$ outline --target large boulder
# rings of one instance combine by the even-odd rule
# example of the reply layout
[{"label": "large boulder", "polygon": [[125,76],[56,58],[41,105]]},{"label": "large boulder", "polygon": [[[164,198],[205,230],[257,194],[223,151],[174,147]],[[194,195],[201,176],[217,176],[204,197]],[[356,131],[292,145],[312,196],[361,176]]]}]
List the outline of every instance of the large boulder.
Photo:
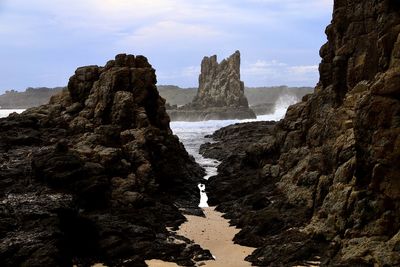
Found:
[{"label": "large boulder", "polygon": [[68,88],[58,95],[52,97],[49,104],[27,110],[20,115],[16,114],[0,120],[0,192],[0,266],[88,266],[99,261],[109,265],[144,266],[144,259],[156,258],[190,264],[195,256],[203,253],[207,259],[212,256],[186,240],[175,242],[177,237],[167,231],[166,227],[176,227],[185,220],[178,207],[196,207],[198,202],[197,182],[202,178],[203,171],[187,153],[177,137],[172,134],[163,100],[157,92],[155,71],[145,57],[120,54],[103,67],[91,66],[78,68],[69,81]]}]

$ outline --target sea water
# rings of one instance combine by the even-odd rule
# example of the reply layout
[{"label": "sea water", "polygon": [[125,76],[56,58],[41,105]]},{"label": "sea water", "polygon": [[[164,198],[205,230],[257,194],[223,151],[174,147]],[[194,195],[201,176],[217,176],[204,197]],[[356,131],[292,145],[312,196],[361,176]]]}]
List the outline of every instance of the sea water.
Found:
[{"label": "sea water", "polygon": [[[221,128],[229,125],[241,122],[258,121],[278,121],[283,118],[288,107],[298,101],[297,97],[290,95],[283,95],[276,101],[274,113],[266,115],[257,116],[257,119],[245,120],[215,120],[196,122],[173,121],[170,124],[172,130],[179,138],[184,145],[189,154],[193,156],[198,164],[204,168],[206,172],[204,179],[207,180],[211,177],[217,175],[217,169],[220,162],[214,159],[206,158],[199,154],[200,145],[206,142],[211,142],[213,140],[204,136],[209,135]],[[208,199],[205,190],[205,184],[200,184],[198,185],[200,196],[200,200],[199,207],[208,207],[207,201]],[[24,109],[0,109],[0,118],[5,117],[14,112],[20,113],[24,111]]]},{"label": "sea water", "polygon": [[[276,101],[274,113],[265,115],[257,116],[257,119],[239,120],[213,120],[196,122],[174,121],[170,124],[172,130],[179,138],[184,145],[189,154],[193,156],[198,164],[204,168],[206,172],[204,179],[208,180],[211,177],[217,175],[217,169],[220,162],[214,159],[204,157],[199,153],[200,145],[207,142],[211,142],[213,140],[204,136],[209,135],[221,128],[236,123],[254,121],[278,121],[283,118],[289,106],[299,101],[295,96],[289,95],[283,95]],[[205,184],[199,184],[198,186],[200,193],[200,200],[199,207],[208,207],[207,201],[208,199],[205,190]]]}]

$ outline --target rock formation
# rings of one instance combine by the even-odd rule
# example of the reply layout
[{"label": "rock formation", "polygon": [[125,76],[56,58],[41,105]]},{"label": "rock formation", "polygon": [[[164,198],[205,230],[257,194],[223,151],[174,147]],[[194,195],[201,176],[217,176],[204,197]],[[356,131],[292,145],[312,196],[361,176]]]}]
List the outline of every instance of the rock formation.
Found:
[{"label": "rock formation", "polygon": [[218,64],[216,55],[209,57],[204,57],[201,63],[201,73],[199,76],[199,88],[197,94],[192,103],[192,106],[201,108],[216,107],[248,107],[248,103],[246,98],[244,95],[244,84],[240,79],[240,52],[237,51],[227,59],[225,59],[219,64]]},{"label": "rock formation", "polygon": [[156,79],[155,71],[145,57],[121,54],[102,67],[92,66],[78,68],[69,80],[68,89],[53,97],[48,104],[0,120],[0,198],[0,266],[89,266],[96,262],[102,262],[110,266],[145,266],[144,259],[157,258],[176,261],[182,264],[191,264],[193,259],[211,258],[210,254],[181,237],[171,235],[166,229],[167,226],[176,227],[185,220],[177,207],[197,206],[198,200],[197,184],[204,172],[187,153],[169,127],[169,118],[165,111],[164,101],[159,95],[155,85]]},{"label": "rock formation", "polygon": [[[302,102],[289,108],[284,119],[273,126],[254,122],[247,134],[240,134],[244,126],[236,125],[220,130],[213,135],[220,143],[204,145],[202,149],[206,155],[223,158],[218,177],[209,179],[209,204],[219,204],[218,209],[227,212],[233,223],[244,229],[235,237],[240,244],[255,245],[259,247],[248,259],[257,265],[272,266],[305,264],[309,261],[321,261],[321,266],[400,266],[400,258],[400,122],[400,3],[392,0],[335,0],[332,24],[325,29],[329,40],[321,49],[320,80],[314,94],[304,97]],[[236,144],[235,150],[228,150],[231,143]]]},{"label": "rock formation", "polygon": [[192,102],[177,110],[169,110],[169,114],[172,120],[189,120],[189,121],[217,119],[240,119],[255,118],[255,114],[248,106],[248,102],[244,92],[244,84],[240,79],[240,52],[237,51],[232,55],[218,64],[216,55],[209,57],[204,57],[201,63],[201,73],[199,76],[199,86],[198,91]]}]

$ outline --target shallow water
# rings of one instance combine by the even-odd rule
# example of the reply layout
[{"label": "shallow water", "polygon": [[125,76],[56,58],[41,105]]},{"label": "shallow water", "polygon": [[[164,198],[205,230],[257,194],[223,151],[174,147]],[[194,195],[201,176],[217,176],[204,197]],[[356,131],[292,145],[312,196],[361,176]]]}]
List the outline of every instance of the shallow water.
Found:
[{"label": "shallow water", "polygon": [[[275,110],[273,114],[258,116],[257,119],[243,120],[215,120],[195,122],[174,121],[170,123],[171,128],[173,131],[184,145],[189,154],[193,156],[198,164],[204,168],[206,172],[204,179],[208,180],[212,176],[217,175],[217,168],[220,163],[218,160],[206,158],[199,154],[200,145],[207,142],[211,142],[213,140],[204,136],[209,135],[221,128],[229,125],[241,122],[260,121],[278,121],[283,118],[289,105],[291,105],[297,102],[297,98],[293,96],[282,96],[277,101]],[[200,200],[199,207],[208,207],[206,201],[207,197],[205,193],[201,192],[206,188],[200,189],[200,185],[199,185]]]},{"label": "shallow water", "polygon": [[[253,252],[254,248],[241,246],[233,243],[233,237],[241,230],[229,226],[229,221],[223,217],[223,214],[215,211],[213,207],[208,207],[207,200],[207,196],[205,192],[205,186],[199,183],[200,202],[198,207],[202,207],[206,217],[190,216],[186,216],[188,221],[181,225],[177,233],[186,237],[192,240],[203,248],[210,250],[216,261],[207,261],[199,263],[195,266],[200,266],[211,267],[216,266],[221,267],[225,266],[234,267],[252,266],[244,258]],[[206,142],[212,142],[212,140],[205,137],[222,127],[239,122],[256,121],[277,121],[284,117],[288,106],[296,102],[295,99],[288,98],[279,100],[278,107],[273,114],[260,116],[253,120],[228,120],[193,122],[171,122],[171,127],[173,131],[179,138],[184,145],[186,149],[206,171],[205,180],[217,174],[217,168],[220,162],[214,159],[206,158],[199,154],[200,145]],[[168,263],[157,260],[145,261],[150,267],[171,266],[179,266],[174,263]]]},{"label": "shallow water", "polygon": [[[199,184],[198,186],[200,197],[199,207],[203,208],[206,217],[186,216],[188,221],[181,226],[177,233],[194,241],[205,249],[209,249],[214,256],[215,261],[202,262],[202,266],[228,266],[232,267],[251,266],[249,262],[244,261],[245,257],[253,252],[254,248],[244,247],[233,243],[233,239],[235,235],[240,230],[229,226],[229,221],[223,218],[223,214],[216,211],[212,208],[209,208],[207,202],[208,198],[205,192],[205,184]],[[238,122],[259,121],[277,121],[284,117],[288,106],[295,103],[296,99],[288,97],[279,99],[277,103],[277,108],[273,114],[259,116],[253,120],[218,120],[198,122],[183,122],[181,121],[171,122],[170,127],[184,145],[189,154],[193,156],[198,164],[205,168],[206,172],[204,179],[207,179],[217,174],[217,168],[220,162],[214,159],[206,158],[199,154],[200,145],[206,142],[212,142],[212,140],[204,137],[221,128]],[[179,266],[174,263],[168,263],[157,260],[145,261],[150,267],[169,266]],[[15,109],[13,110],[0,110],[0,118],[8,116],[12,112],[22,113],[24,109]],[[105,265],[95,265],[99,267]]]}]

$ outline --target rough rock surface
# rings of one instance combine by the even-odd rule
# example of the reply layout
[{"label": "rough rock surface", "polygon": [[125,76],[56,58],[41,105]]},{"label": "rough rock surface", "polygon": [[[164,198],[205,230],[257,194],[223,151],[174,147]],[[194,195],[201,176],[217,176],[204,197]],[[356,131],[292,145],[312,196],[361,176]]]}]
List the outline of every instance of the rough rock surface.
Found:
[{"label": "rough rock surface", "polygon": [[226,106],[231,107],[248,107],[248,101],[244,94],[244,84],[240,79],[240,52],[238,50],[228,58],[223,60],[218,64],[216,55],[209,57],[204,57],[201,63],[201,73],[199,76],[199,88],[196,96],[192,102],[192,106],[199,106],[200,108],[217,107],[222,107]]},{"label": "rough rock surface", "polygon": [[78,68],[69,81],[68,89],[53,97],[48,104],[0,120],[0,238],[0,266],[89,266],[96,262],[103,262],[110,266],[145,266],[144,259],[156,258],[191,265],[194,259],[199,260],[212,257],[209,253],[181,237],[171,235],[165,227],[176,227],[185,220],[178,207],[196,206],[198,202],[196,182],[202,177],[203,171],[186,152],[183,146],[169,128],[169,118],[165,111],[164,101],[159,95],[155,85],[156,81],[155,71],[145,57],[121,54],[102,67],[92,66]]},{"label": "rough rock surface", "polygon": [[191,121],[217,119],[240,119],[255,118],[254,112],[249,108],[247,99],[244,93],[244,84],[240,79],[240,52],[236,51],[234,54],[218,63],[216,55],[209,57],[204,57],[201,63],[201,73],[199,76],[199,87],[197,93],[192,102],[176,110],[169,110],[168,112],[172,120],[187,120]]},{"label": "rough rock surface", "polygon": [[[332,23],[325,29],[329,40],[321,49],[320,80],[313,95],[304,97],[302,102],[289,108],[285,117],[272,128],[261,123],[252,124],[252,131],[245,135],[236,134],[241,129],[236,125],[220,130],[215,136],[220,143],[204,145],[202,150],[218,158],[224,154],[220,152],[235,140],[228,136],[236,135],[237,153],[228,153],[219,169],[220,175],[210,179],[208,187],[210,204],[219,204],[218,209],[227,212],[233,223],[244,229],[235,238],[241,244],[255,245],[259,247],[248,259],[257,265],[274,266],[301,264],[308,260],[320,259],[322,266],[400,266],[400,136],[400,5],[398,1],[390,0],[375,1],[369,0],[335,0]],[[265,134],[260,138],[260,131]]]}]

